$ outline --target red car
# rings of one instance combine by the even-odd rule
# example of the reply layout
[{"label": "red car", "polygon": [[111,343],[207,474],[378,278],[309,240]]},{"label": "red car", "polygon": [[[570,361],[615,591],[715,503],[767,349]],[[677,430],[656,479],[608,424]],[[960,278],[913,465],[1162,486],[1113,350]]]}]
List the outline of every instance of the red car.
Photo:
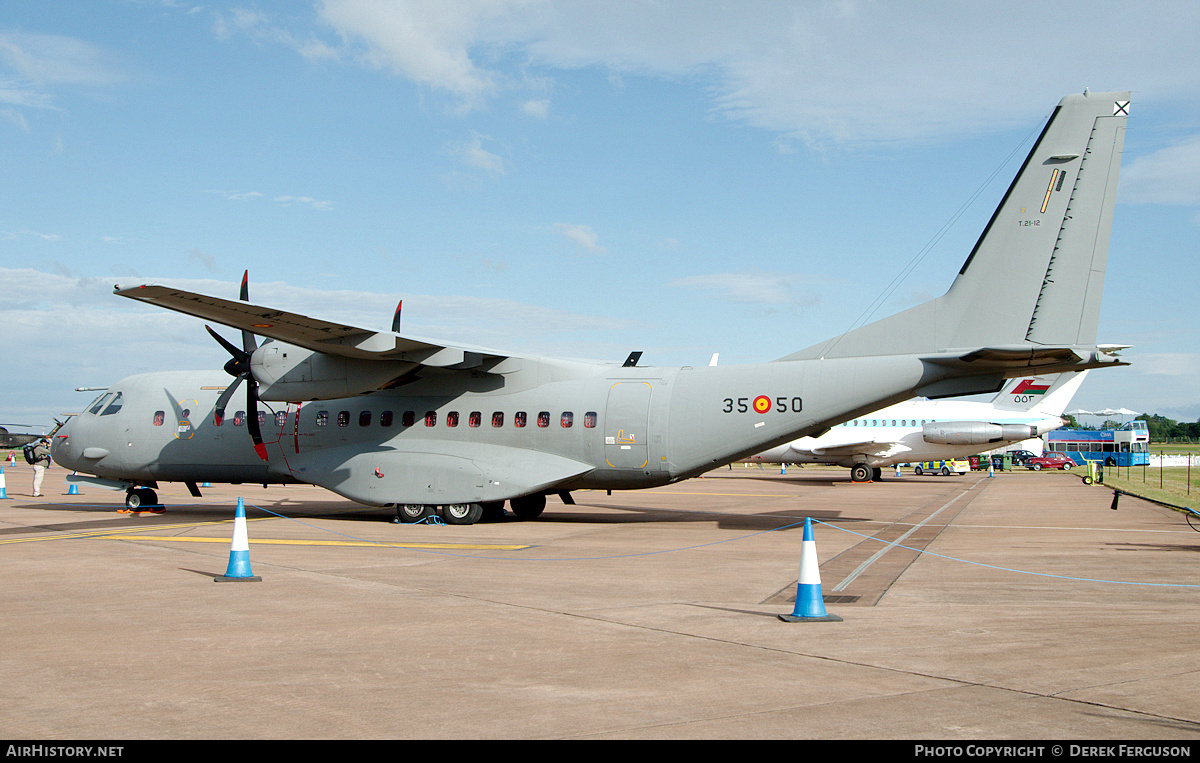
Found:
[{"label": "red car", "polygon": [[1064,470],[1068,470],[1076,465],[1074,461],[1064,453],[1058,452],[1048,452],[1041,456],[1029,458],[1025,464],[1028,468],[1036,471],[1045,468],[1051,468]]}]

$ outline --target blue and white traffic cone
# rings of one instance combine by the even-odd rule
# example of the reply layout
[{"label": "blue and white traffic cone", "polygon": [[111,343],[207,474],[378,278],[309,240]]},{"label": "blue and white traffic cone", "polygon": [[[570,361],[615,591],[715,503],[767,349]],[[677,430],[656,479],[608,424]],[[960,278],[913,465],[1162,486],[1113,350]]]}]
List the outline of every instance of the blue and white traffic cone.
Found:
[{"label": "blue and white traffic cone", "polygon": [[7,499],[6,484],[4,474],[3,467],[0,467],[0,499]]},{"label": "blue and white traffic cone", "polygon": [[840,616],[828,614],[824,605],[815,543],[812,530],[811,519],[805,518],[800,567],[794,611],[791,615],[778,615],[779,619],[788,622],[834,622],[843,621]]},{"label": "blue and white traffic cone", "polygon": [[236,510],[235,520],[229,561],[225,575],[214,577],[215,582],[252,582],[261,581],[261,577],[252,575],[248,549],[248,536],[247,532],[243,498],[239,497]]},{"label": "blue and white traffic cone", "polygon": [[78,485],[72,482],[69,486],[67,494],[70,495],[79,495]]}]

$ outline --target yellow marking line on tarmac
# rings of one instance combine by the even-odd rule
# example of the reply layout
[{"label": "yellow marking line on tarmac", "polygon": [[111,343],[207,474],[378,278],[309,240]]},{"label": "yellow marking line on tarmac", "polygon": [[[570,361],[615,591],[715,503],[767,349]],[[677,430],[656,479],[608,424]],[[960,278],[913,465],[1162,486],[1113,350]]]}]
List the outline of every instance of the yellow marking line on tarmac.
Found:
[{"label": "yellow marking line on tarmac", "polygon": [[[287,539],[251,539],[247,542],[251,544],[270,545],[330,546],[363,547],[409,548],[426,549],[475,550],[520,550],[533,547],[529,545],[447,543],[422,543],[418,542],[404,543],[388,542]],[[231,544],[231,538],[172,536],[136,535],[115,535],[110,538],[100,534],[99,539],[211,543]]]},{"label": "yellow marking line on tarmac", "polygon": [[[111,536],[119,536],[124,533],[139,532],[145,532],[147,528],[143,527],[132,527],[124,529],[108,529],[55,534],[55,535],[8,539],[0,540],[0,544],[35,542],[68,539],[93,538]],[[233,523],[234,519],[199,522],[173,524],[156,525],[152,528],[156,530],[190,528]],[[258,521],[266,518],[246,519],[247,522]]]}]

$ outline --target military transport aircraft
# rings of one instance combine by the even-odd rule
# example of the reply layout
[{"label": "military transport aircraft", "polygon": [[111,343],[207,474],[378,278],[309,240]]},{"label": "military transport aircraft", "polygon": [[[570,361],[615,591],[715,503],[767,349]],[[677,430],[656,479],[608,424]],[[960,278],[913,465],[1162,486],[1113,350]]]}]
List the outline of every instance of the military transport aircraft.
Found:
[{"label": "military transport aircraft", "polygon": [[[944,296],[771,362],[737,366],[641,367],[633,356],[624,364],[590,364],[412,339],[393,332],[370,331],[251,304],[244,281],[240,302],[149,284],[115,287],[116,294],[209,320],[242,331],[241,348],[213,334],[232,356],[223,375],[206,372],[162,372],[123,378],[54,435],[56,463],[126,492],[129,506],[154,502],[157,481],[182,481],[197,495],[197,482],[311,483],[367,505],[395,505],[400,521],[416,521],[436,511],[449,523],[471,524],[507,500],[518,518],[537,517],[548,495],[582,489],[634,489],[673,483],[915,396],[938,397],[997,392],[1006,378],[1124,365],[1095,342],[1129,93],[1085,93],[1062,99],[950,288]],[[228,406],[239,384],[247,402],[228,418]]]},{"label": "military transport aircraft", "polygon": [[835,464],[851,468],[851,481],[862,482],[881,479],[882,467],[903,463],[959,459],[1036,437],[1063,426],[1062,413],[1088,373],[1082,371],[1046,377],[1018,377],[1012,380],[989,402],[950,400],[908,400],[847,421],[816,437],[805,437],[742,460],[747,462]]}]

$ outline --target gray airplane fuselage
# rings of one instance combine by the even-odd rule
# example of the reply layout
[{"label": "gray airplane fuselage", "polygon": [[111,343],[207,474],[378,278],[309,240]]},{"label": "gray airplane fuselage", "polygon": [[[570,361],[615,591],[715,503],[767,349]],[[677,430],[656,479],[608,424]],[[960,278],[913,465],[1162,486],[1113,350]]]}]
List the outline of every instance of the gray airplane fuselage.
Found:
[{"label": "gray airplane fuselage", "polygon": [[905,399],[928,374],[920,359],[892,357],[780,362],[724,367],[624,367],[540,358],[509,358],[489,373],[431,372],[398,390],[315,402],[263,404],[263,433],[271,460],[263,462],[255,454],[238,412],[216,425],[211,410],[230,378],[219,372],[160,372],[129,377],[110,387],[108,396],[121,395],[121,407],[113,413],[86,412],[71,419],[56,435],[54,453],[58,464],[107,479],[129,481],[311,482],[368,504],[417,502],[442,503],[504,500],[554,485],[554,490],[639,488],[667,484],[830,425],[862,411],[865,381],[849,386],[847,379],[871,380],[871,401]]}]

